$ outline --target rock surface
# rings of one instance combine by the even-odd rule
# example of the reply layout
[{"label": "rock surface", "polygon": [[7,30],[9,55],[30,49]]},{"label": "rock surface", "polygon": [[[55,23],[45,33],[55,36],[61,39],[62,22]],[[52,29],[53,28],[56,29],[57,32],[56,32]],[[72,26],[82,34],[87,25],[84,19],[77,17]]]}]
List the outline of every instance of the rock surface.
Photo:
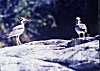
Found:
[{"label": "rock surface", "polygon": [[67,40],[55,39],[40,41],[35,41],[28,43],[17,46],[14,46],[10,47],[0,48],[0,71],[98,71],[100,70],[99,68],[100,64],[99,59],[100,59],[99,54],[100,49],[99,46],[99,36],[94,36],[96,37],[88,37],[85,39],[81,39]]}]

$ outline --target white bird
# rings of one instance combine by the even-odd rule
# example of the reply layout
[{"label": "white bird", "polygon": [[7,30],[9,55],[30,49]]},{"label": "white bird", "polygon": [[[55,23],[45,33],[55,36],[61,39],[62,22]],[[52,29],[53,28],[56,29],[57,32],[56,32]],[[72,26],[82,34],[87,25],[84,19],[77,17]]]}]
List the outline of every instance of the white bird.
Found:
[{"label": "white bird", "polygon": [[20,45],[21,43],[19,38],[22,33],[24,32],[25,28],[24,26],[26,21],[31,21],[23,17],[21,17],[21,25],[15,26],[9,34],[8,33],[8,38],[12,37],[16,37],[17,44]]},{"label": "white bird", "polygon": [[81,23],[81,19],[80,21],[81,18],[80,17],[76,17],[76,21],[75,30],[79,36],[79,39],[81,37],[80,34],[84,35],[83,36],[84,39],[85,37],[85,33],[87,33],[87,28],[85,24]]}]

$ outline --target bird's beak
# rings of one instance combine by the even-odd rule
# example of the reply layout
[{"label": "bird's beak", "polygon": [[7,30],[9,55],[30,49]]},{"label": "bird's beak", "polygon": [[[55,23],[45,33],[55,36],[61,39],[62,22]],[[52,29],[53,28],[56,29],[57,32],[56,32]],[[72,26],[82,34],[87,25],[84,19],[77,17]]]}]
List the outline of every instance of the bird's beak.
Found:
[{"label": "bird's beak", "polygon": [[30,21],[30,20],[23,17],[20,17],[20,19],[28,21]]},{"label": "bird's beak", "polygon": [[32,20],[26,19],[26,21],[30,22]]}]

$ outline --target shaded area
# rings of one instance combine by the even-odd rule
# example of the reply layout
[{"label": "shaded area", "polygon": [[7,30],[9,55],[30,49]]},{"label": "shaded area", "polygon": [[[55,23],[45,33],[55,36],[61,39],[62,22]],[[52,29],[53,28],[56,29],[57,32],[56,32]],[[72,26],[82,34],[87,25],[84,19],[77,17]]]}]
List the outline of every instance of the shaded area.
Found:
[{"label": "shaded area", "polygon": [[[16,1],[10,0],[0,0],[0,39],[1,45],[0,47],[7,46],[9,46],[16,45],[15,38],[8,39],[6,38],[8,33],[12,30],[13,27],[20,24],[20,17],[26,17],[30,19],[32,19],[32,21],[25,25],[26,29],[22,36],[20,38],[22,42],[23,43],[28,42],[33,40],[37,40],[54,39],[52,38],[59,39],[69,39],[78,37],[78,36],[74,29],[75,23],[76,22],[75,20],[76,16],[80,16],[82,18],[82,22],[85,23],[88,29],[88,34],[90,34],[90,36],[94,36],[98,34],[98,0],[64,0],[46,0],[48,1],[42,0],[20,0],[14,0]],[[48,17],[51,16],[53,17]],[[15,43],[12,43],[13,42]]]}]

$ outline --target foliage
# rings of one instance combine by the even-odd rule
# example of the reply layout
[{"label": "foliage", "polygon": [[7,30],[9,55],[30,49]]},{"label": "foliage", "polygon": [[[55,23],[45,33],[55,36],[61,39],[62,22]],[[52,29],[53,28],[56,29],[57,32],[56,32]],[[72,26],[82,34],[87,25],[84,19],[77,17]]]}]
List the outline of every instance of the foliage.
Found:
[{"label": "foliage", "polygon": [[[51,38],[60,39],[69,39],[77,37],[77,36],[74,29],[75,22],[75,18],[76,16],[80,16],[82,18],[82,22],[85,23],[88,29],[89,34],[96,35],[94,34],[98,34],[98,27],[97,22],[98,24],[97,9],[97,1],[99,0],[0,0],[0,42],[2,42],[0,45],[1,46],[2,43],[6,43],[2,45],[5,46],[16,45],[15,38],[8,39],[7,36],[7,34],[11,31],[13,27],[19,25],[20,23],[20,17],[25,17],[31,19],[32,21],[27,23],[25,26],[25,31],[21,36],[20,38],[22,43],[28,42],[34,40],[47,39]],[[93,29],[94,28],[96,29]]]},{"label": "foliage", "polygon": [[[0,37],[0,41],[5,40],[2,42],[4,42],[8,43],[12,45],[11,42],[15,40],[13,37],[10,41],[10,39],[7,39],[7,33],[10,32],[13,27],[19,24],[20,24],[20,17],[25,17],[31,19],[32,21],[25,25],[26,29],[23,35],[21,40],[24,42],[30,41],[34,38],[35,39],[34,35],[35,36],[39,36],[40,35],[37,28],[40,27],[47,26],[45,25],[50,24],[52,28],[52,25],[56,26],[55,20],[53,16],[51,15],[49,11],[51,10],[48,10],[52,7],[53,9],[53,6],[54,0],[13,0],[15,1],[11,0],[0,0],[0,4],[1,2],[0,7],[0,36],[3,36],[1,37]],[[42,7],[42,11],[40,10]],[[15,44],[14,42],[13,44]]]}]

